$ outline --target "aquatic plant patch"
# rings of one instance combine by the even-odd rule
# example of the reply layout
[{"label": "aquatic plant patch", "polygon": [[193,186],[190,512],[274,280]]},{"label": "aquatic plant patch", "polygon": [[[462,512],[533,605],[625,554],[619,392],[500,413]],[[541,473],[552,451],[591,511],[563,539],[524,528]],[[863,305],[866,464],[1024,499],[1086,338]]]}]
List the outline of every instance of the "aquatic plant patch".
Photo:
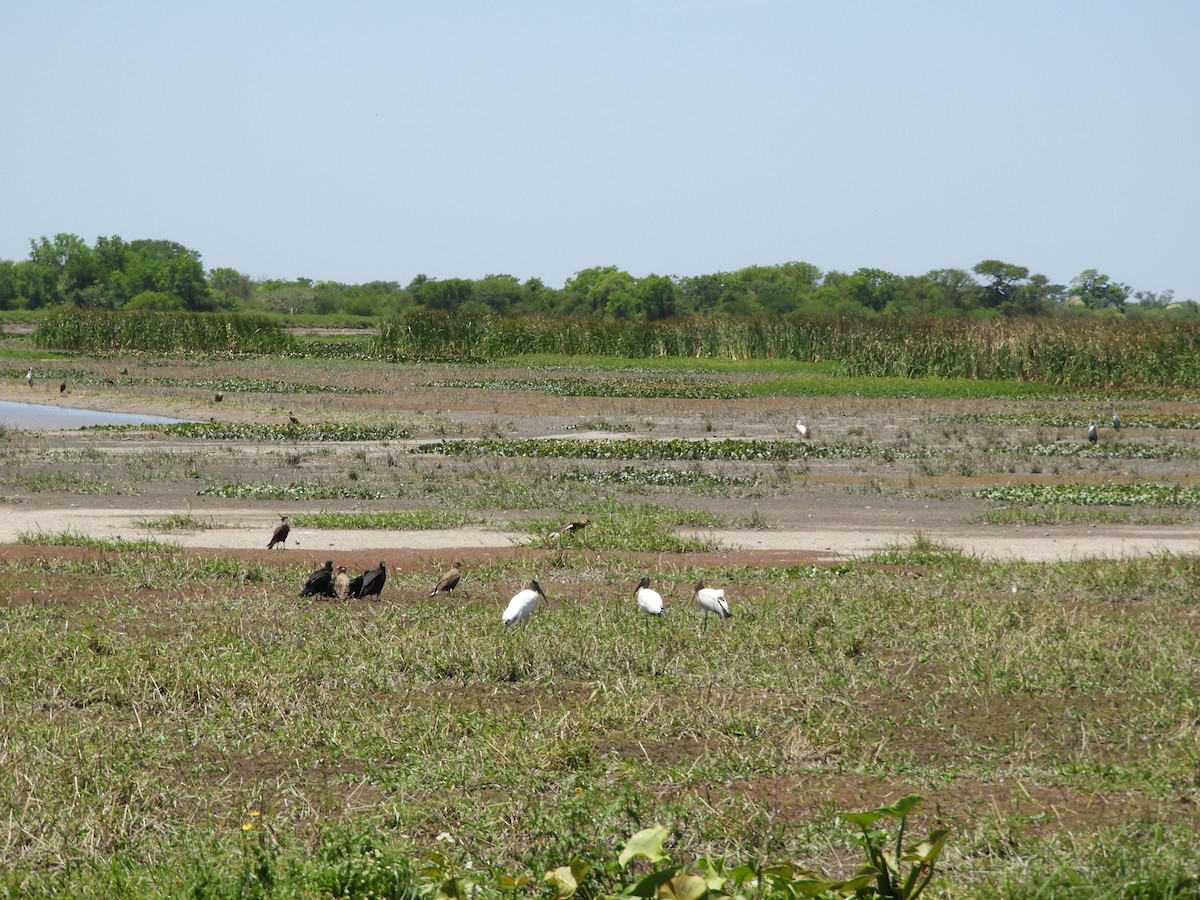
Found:
[{"label": "aquatic plant patch", "polygon": [[575,397],[579,396],[631,398],[698,399],[738,399],[750,396],[748,391],[715,381],[670,381],[657,378],[652,380],[615,380],[595,381],[583,379],[509,379],[469,380],[457,379],[426,382],[421,386],[432,388],[463,388],[514,391],[533,391],[556,396]]},{"label": "aquatic plant patch", "polygon": [[870,457],[872,448],[859,445],[823,445],[777,440],[726,439],[708,440],[668,439],[661,440],[645,439],[584,440],[546,438],[532,439],[447,440],[417,445],[411,453],[472,457],[481,456],[616,460],[659,460],[764,462],[803,459],[815,457],[848,459]]},{"label": "aquatic plant patch", "polygon": [[1017,504],[1051,505],[1056,504],[1130,506],[1200,507],[1200,488],[1158,483],[1103,483],[1099,484],[1032,484],[988,487],[977,490],[972,495],[982,499]]},{"label": "aquatic plant patch", "polygon": [[362,486],[333,485],[314,482],[293,482],[286,485],[263,483],[229,483],[202,489],[197,492],[197,496],[263,500],[320,500],[343,499],[383,499],[390,496],[399,496],[397,492],[390,493]]}]

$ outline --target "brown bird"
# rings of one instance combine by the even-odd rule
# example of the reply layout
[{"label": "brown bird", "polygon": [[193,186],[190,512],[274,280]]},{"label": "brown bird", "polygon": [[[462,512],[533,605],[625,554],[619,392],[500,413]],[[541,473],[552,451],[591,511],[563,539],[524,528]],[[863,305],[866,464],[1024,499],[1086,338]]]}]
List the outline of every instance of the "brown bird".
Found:
[{"label": "brown bird", "polygon": [[590,524],[590,520],[586,517],[581,517],[580,519],[569,522],[549,533],[548,538],[553,539],[561,538],[564,535],[576,531],[582,530]]},{"label": "brown bird", "polygon": [[60,394],[65,393],[67,386],[66,380],[60,383]]},{"label": "brown bird", "polygon": [[462,561],[453,563],[453,567],[446,571],[429,595],[431,597],[443,592],[450,594],[456,589],[461,577],[461,568],[463,565]]},{"label": "brown bird", "polygon": [[221,402],[223,399],[223,393],[217,391],[214,396],[215,402]]},{"label": "brown bird", "polygon": [[344,565],[339,565],[336,569],[336,573],[334,577],[334,592],[339,599],[346,599],[349,593],[349,588],[351,580]]},{"label": "brown bird", "polygon": [[298,419],[294,414],[289,414],[289,422],[293,425],[297,426],[301,424]]},{"label": "brown bird", "polygon": [[276,527],[268,544],[266,549],[273,549],[277,543],[285,546],[286,539],[290,530],[289,518],[285,515],[280,515],[281,520],[280,524]]}]

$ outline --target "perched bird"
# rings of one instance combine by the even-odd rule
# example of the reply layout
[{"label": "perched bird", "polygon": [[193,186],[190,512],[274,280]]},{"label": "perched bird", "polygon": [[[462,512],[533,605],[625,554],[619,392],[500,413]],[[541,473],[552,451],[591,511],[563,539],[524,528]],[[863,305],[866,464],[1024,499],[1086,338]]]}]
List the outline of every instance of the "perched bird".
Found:
[{"label": "perched bird", "polygon": [[60,389],[60,394],[65,393],[66,387],[67,389],[67,384],[65,380],[60,383],[59,391]]},{"label": "perched bird", "polygon": [[797,421],[795,425],[795,429],[798,435],[802,439],[806,438],[809,434],[809,428],[801,421]]},{"label": "perched bird", "polygon": [[1119,414],[1113,409],[1111,420],[1112,428],[1116,431],[1120,431],[1122,426],[1121,420]]},{"label": "perched bird", "polygon": [[731,612],[727,603],[724,590],[706,587],[701,580],[695,583],[694,598],[704,611],[704,626],[706,630],[708,619],[708,613],[714,613],[720,618],[731,618]]},{"label": "perched bird", "polygon": [[548,538],[553,539],[557,539],[566,534],[584,529],[590,524],[590,520],[586,517],[581,517],[580,519],[569,522],[552,531],[548,534]]},{"label": "perched bird", "polygon": [[347,599],[357,599],[361,597],[364,579],[366,572],[349,580],[346,596]]},{"label": "perched bird", "polygon": [[216,392],[214,395],[215,402],[221,402],[223,399],[223,392]]},{"label": "perched bird", "polygon": [[513,596],[504,612],[502,617],[504,625],[508,626],[515,625],[527,617],[536,607],[540,599],[545,599],[545,595],[536,579],[530,579],[525,588]]},{"label": "perched bird", "polygon": [[293,414],[289,413],[289,420],[290,424],[298,426],[300,423],[297,417]]},{"label": "perched bird", "polygon": [[1098,442],[1098,433],[1097,426],[1093,423],[1089,425],[1087,436],[1087,440],[1094,445]]},{"label": "perched bird", "polygon": [[461,576],[461,569],[464,564],[461,561],[453,563],[452,567],[446,571],[430,593],[431,597],[443,592],[450,594],[454,591],[459,583]]},{"label": "perched bird", "polygon": [[329,559],[322,568],[315,571],[309,575],[299,596],[310,596],[315,595],[323,597],[333,597],[333,563]]},{"label": "perched bird", "polygon": [[27,385],[32,388],[34,378],[33,371],[32,367],[29,367],[26,376]]},{"label": "perched bird", "polygon": [[345,566],[339,565],[336,570],[333,583],[335,595],[340,599],[346,599],[348,595],[350,582],[350,577]]},{"label": "perched bird", "polygon": [[648,614],[658,616],[663,616],[663,598],[658,592],[650,588],[650,576],[644,576],[640,581],[636,590],[636,596],[639,609]]},{"label": "perched bird", "polygon": [[382,560],[377,568],[363,572],[362,583],[357,596],[363,598],[374,596],[379,597],[386,582],[386,568]]},{"label": "perched bird", "polygon": [[280,515],[281,521],[279,525],[275,528],[266,549],[273,549],[276,544],[285,545],[286,539],[290,531],[289,517],[286,515]]}]

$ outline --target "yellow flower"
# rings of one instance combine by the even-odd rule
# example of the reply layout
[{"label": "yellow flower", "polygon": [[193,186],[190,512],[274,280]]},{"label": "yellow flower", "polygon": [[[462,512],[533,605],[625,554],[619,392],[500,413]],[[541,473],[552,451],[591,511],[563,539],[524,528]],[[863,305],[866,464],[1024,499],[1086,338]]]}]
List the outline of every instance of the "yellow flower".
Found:
[{"label": "yellow flower", "polygon": [[254,827],[252,822],[244,822],[242,828],[243,831],[249,831]]},{"label": "yellow flower", "polygon": [[261,814],[259,810],[250,810],[248,814],[251,818],[258,818]]}]

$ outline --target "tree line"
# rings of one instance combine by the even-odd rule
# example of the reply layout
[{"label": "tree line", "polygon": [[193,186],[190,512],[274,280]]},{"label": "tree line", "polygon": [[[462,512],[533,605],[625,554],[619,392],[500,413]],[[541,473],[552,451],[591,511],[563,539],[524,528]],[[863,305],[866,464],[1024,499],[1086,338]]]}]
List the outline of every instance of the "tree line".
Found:
[{"label": "tree line", "polygon": [[0,260],[0,310],[33,310],[65,306],[84,308],[247,312],[374,317],[394,315],[413,308],[506,315],[561,315],[650,322],[678,316],[872,315],[987,318],[1037,316],[1200,317],[1200,306],[1193,299],[1175,303],[1172,291],[1135,290],[1094,269],[1087,269],[1063,286],[1020,265],[985,259],[969,269],[936,269],[921,275],[902,275],[875,268],[860,268],[853,272],[824,271],[806,262],[748,266],[734,271],[689,276],[633,275],[614,266],[597,266],[577,272],[557,289],[539,279],[497,274],[478,279],[414,277],[407,285],[383,280],[356,285],[305,278],[256,280],[232,268],[205,269],[199,253],[173,241],[98,237],[92,246],[76,235],[62,234],[31,241],[27,260]]}]

